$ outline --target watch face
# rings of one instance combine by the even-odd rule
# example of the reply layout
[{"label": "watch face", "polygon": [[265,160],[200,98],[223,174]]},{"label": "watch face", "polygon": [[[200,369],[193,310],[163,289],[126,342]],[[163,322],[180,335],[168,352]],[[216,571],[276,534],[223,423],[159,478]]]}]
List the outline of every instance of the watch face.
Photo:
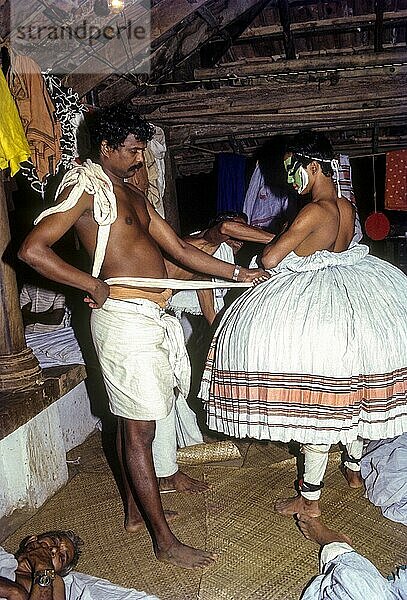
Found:
[{"label": "watch face", "polygon": [[55,577],[55,573],[53,569],[48,569],[50,570],[38,571],[34,576],[34,583],[36,583],[40,586],[42,587],[46,587],[51,586]]},{"label": "watch face", "polygon": [[52,581],[50,576],[45,574],[43,575],[41,575],[38,579],[38,584],[42,587],[46,587],[51,585]]}]

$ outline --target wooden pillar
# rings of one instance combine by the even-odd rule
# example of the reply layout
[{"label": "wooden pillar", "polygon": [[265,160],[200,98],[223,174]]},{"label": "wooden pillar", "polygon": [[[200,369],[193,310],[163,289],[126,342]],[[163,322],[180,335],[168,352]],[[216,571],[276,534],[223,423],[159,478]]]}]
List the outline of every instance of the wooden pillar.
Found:
[{"label": "wooden pillar", "polygon": [[175,178],[175,168],[170,150],[167,150],[165,157],[165,180],[166,182],[163,200],[166,221],[167,221],[179,235],[180,232],[180,225]]},{"label": "wooden pillar", "polygon": [[0,170],[0,329],[1,333],[0,340],[0,391],[22,390],[39,384],[42,379],[41,369],[31,349],[26,346],[22,316],[20,306],[15,272],[8,259],[11,238],[4,185],[3,175]]}]

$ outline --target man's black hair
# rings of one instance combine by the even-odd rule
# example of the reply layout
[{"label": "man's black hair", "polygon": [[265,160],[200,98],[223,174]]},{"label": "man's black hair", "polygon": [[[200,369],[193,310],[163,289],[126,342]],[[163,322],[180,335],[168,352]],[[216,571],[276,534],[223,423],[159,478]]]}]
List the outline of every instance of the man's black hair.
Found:
[{"label": "man's black hair", "polygon": [[287,197],[292,188],[287,182],[287,177],[283,162],[284,155],[287,150],[287,137],[279,134],[270,137],[256,152],[255,157],[258,162],[260,171],[264,178],[264,182],[270,189],[274,196],[281,199]]},{"label": "man's black hair", "polygon": [[327,176],[333,176],[333,171],[331,161],[334,157],[334,150],[327,136],[323,133],[310,130],[303,130],[293,137],[288,146],[287,151],[292,152],[297,160],[305,167],[313,161],[311,160],[316,160],[320,162],[322,173]]},{"label": "man's black hair", "polygon": [[[71,530],[56,530],[54,531],[49,531],[38,534],[38,537],[46,537],[56,538],[66,537],[72,542],[74,549],[74,554],[72,560],[68,563],[65,566],[58,574],[63,577],[70,573],[77,564],[82,551],[82,547],[84,543],[82,539]],[[32,536],[31,534],[23,539],[20,543],[18,551],[15,553],[16,559],[24,552],[26,544]]]},{"label": "man's black hair", "polygon": [[88,117],[88,125],[91,147],[91,158],[99,158],[101,143],[104,139],[111,148],[116,149],[123,144],[129,134],[133,134],[138,141],[146,142],[152,139],[155,132],[154,126],[139,115],[136,109],[133,105],[126,103],[120,103],[96,111]]}]

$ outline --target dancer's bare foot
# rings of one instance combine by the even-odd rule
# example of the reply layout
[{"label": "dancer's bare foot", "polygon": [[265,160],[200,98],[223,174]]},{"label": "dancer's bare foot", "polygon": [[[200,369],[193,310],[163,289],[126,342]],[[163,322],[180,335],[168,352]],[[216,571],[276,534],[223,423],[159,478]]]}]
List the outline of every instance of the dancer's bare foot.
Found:
[{"label": "dancer's bare foot", "polygon": [[155,549],[156,558],[161,561],[180,567],[188,569],[203,569],[214,564],[218,558],[217,554],[194,548],[183,544],[177,540],[166,550]]},{"label": "dancer's bare foot", "polygon": [[[124,529],[129,533],[133,533],[138,531],[145,526],[145,522],[140,515],[132,518],[126,516],[124,523]],[[176,519],[179,515],[178,511],[166,510],[165,509],[164,514],[167,522],[171,522]]]},{"label": "dancer's bare foot", "polygon": [[349,545],[353,544],[351,538],[344,534],[330,529],[321,522],[319,518],[310,517],[304,514],[298,514],[298,527],[306,538],[316,542],[322,546],[335,541],[348,543]]},{"label": "dancer's bare foot", "polygon": [[321,512],[318,500],[307,500],[301,495],[291,498],[277,500],[274,505],[275,511],[284,516],[292,516],[296,514],[302,514],[307,515],[310,517],[317,517],[321,515]]},{"label": "dancer's bare foot", "polygon": [[349,487],[354,489],[364,487],[364,482],[361,476],[360,471],[354,471],[350,469],[343,464],[342,463],[340,469],[348,483]]},{"label": "dancer's bare foot", "polygon": [[174,491],[188,493],[201,493],[209,490],[210,486],[204,482],[190,477],[179,469],[173,476],[159,478],[159,486],[160,492]]}]

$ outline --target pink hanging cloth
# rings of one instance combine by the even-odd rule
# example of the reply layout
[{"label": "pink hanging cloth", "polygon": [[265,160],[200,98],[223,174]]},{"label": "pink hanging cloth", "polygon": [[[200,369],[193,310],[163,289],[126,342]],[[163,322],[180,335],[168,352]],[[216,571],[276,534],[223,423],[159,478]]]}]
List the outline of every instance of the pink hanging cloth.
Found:
[{"label": "pink hanging cloth", "polygon": [[390,210],[407,210],[407,149],[388,152],[386,156],[386,172],[385,195],[385,209]]}]

